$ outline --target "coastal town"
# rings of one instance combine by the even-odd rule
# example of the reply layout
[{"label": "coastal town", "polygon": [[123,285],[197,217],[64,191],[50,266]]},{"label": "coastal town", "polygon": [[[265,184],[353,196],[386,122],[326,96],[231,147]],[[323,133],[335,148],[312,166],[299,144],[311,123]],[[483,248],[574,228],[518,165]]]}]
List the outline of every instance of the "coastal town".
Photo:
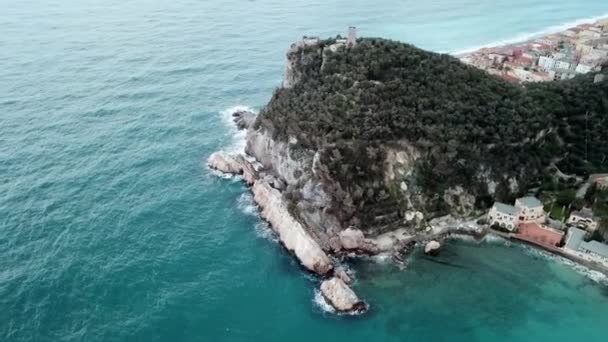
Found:
[{"label": "coastal town", "polygon": [[[589,24],[582,24],[562,32],[551,34],[520,43],[495,47],[483,48],[474,52],[459,56],[463,62],[474,66],[513,83],[532,82],[541,82],[570,79],[578,75],[602,70],[602,66],[608,61],[608,18]],[[595,81],[599,82],[603,80],[603,75],[597,75]]]},{"label": "coastal town", "polygon": [[[516,199],[513,205],[499,202],[494,203],[487,215],[487,221],[493,232],[504,237],[530,244],[588,266],[595,265],[608,270],[608,244],[606,244],[605,237],[599,233],[600,225],[605,224],[605,217],[599,216],[605,214],[602,209],[592,208],[585,206],[579,209],[569,206],[569,215],[563,215],[558,218],[552,217],[552,211],[546,211],[545,209],[551,210],[555,203],[544,203],[535,196],[527,196]],[[600,193],[604,198],[608,191],[608,175],[600,175],[593,178],[589,190],[584,183],[582,189],[589,193]],[[595,198],[592,202],[598,203]]]},{"label": "coastal town", "polygon": [[[591,187],[605,195],[608,191],[608,174],[592,175],[576,189],[575,196],[559,206],[555,207],[555,198],[542,201],[532,196],[516,199],[514,204],[496,202],[487,215],[488,222],[493,232],[504,237],[536,246],[553,253],[587,265],[597,265],[608,271],[608,239],[600,231],[605,229],[607,215],[606,208],[598,209],[597,198],[594,203],[586,203],[597,208],[580,206]],[[592,23],[581,24],[561,32],[554,33],[515,44],[483,48],[476,51],[458,56],[465,63],[476,67],[512,83],[537,82],[546,82],[572,79],[578,75],[602,71],[608,64],[608,17]],[[606,75],[598,73],[594,76],[594,83],[603,82]]]}]

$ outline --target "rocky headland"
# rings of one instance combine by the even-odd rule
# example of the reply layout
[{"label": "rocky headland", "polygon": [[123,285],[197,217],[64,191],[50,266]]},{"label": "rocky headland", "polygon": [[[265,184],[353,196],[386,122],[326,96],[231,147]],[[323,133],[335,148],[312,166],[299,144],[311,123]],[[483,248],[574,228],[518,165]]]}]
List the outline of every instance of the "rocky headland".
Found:
[{"label": "rocky headland", "polygon": [[[298,259],[302,266],[323,279],[320,288],[324,298],[339,312],[361,313],[368,307],[349,287],[353,280],[341,267],[340,262],[346,258],[382,254],[391,255],[396,263],[405,266],[407,256],[415,245],[424,246],[427,255],[439,254],[442,238],[451,233],[479,236],[484,234],[476,225],[460,224],[479,215],[495,199],[505,199],[522,193],[557,160],[552,155],[560,153],[562,162],[570,157],[562,152],[575,144],[550,127],[553,118],[535,107],[534,96],[517,87],[466,65],[452,57],[423,51],[406,44],[376,39],[360,39],[356,45],[346,45],[338,39],[308,40],[293,45],[287,54],[287,66],[283,83],[259,115],[249,112],[237,112],[234,116],[235,125],[246,132],[246,148],[240,155],[218,151],[208,158],[209,167],[227,173],[240,175],[251,188],[263,218],[268,221],[283,245]],[[594,82],[585,80],[585,87]],[[559,119],[562,126],[568,122]]]}]

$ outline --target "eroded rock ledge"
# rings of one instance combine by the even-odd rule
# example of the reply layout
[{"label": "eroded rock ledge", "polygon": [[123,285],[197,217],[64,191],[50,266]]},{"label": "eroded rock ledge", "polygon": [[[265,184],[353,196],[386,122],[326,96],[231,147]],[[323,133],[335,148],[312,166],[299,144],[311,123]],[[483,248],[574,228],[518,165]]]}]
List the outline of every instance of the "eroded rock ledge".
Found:
[{"label": "eroded rock ledge", "polygon": [[[234,155],[222,151],[211,154],[207,162],[209,167],[221,172],[243,176],[243,180],[251,186],[255,201],[261,209],[261,216],[270,223],[271,227],[277,234],[280,241],[289,251],[293,253],[302,265],[307,269],[323,277],[333,275],[335,267],[331,259],[307,230],[289,211],[288,204],[284,199],[281,190],[281,181],[270,175],[260,172],[242,155]],[[337,276],[323,282],[321,288],[324,297],[338,312],[353,313],[361,313],[367,310],[367,305],[357,297],[353,291],[346,283],[344,279],[350,280],[344,271],[336,272]],[[361,245],[361,240],[355,242]],[[357,238],[361,237],[355,233]]]},{"label": "eroded rock ledge", "polygon": [[252,189],[255,201],[260,206],[262,217],[267,220],[278,235],[280,240],[288,250],[292,251],[303,265],[309,270],[320,275],[327,275],[333,268],[331,261],[315,240],[309,235],[305,229],[288,211],[287,204],[285,203],[279,190],[273,188],[270,184],[263,180],[259,180],[254,183]]}]

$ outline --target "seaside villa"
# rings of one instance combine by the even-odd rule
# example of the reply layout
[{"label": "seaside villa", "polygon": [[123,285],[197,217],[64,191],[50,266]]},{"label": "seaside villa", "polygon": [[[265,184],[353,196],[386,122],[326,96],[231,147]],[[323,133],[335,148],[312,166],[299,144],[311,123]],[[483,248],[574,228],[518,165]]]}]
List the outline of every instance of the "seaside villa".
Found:
[{"label": "seaside villa", "polygon": [[518,221],[517,219],[519,214],[518,210],[514,206],[498,202],[495,202],[493,206],[490,210],[488,216],[489,221],[490,225],[497,225],[510,231],[513,231],[517,227]]},{"label": "seaside villa", "polygon": [[586,232],[581,229],[572,227],[568,230],[567,239],[564,248],[570,249],[570,250],[587,254],[591,254],[597,257],[600,257],[608,261],[608,245],[601,243],[597,241],[593,241],[585,242],[584,239]]},{"label": "seaside villa", "polygon": [[545,214],[542,202],[535,197],[528,196],[530,197],[524,197],[517,199],[515,203],[515,207],[519,209],[519,215],[518,219],[520,223],[539,222],[544,222]]},{"label": "seaside villa", "polygon": [[535,197],[524,197],[516,199],[514,206],[498,202],[495,202],[488,215],[489,223],[491,225],[497,225],[510,231],[515,230],[521,223],[542,223],[545,219],[545,214],[542,203]]}]

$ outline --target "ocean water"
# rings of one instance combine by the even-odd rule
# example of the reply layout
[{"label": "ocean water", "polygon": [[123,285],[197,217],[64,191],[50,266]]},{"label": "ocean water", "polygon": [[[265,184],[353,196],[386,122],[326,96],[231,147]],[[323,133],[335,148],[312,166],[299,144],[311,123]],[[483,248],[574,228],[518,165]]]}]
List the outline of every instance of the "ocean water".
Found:
[{"label": "ocean water", "polygon": [[437,261],[417,256],[405,273],[380,260],[362,261],[350,265],[357,275],[356,291],[371,304],[371,312],[361,317],[335,316],[316,301],[318,280],[306,273],[283,251],[259,217],[244,186],[237,180],[217,177],[204,167],[205,159],[216,149],[238,149],[243,140],[229,124],[229,114],[238,105],[260,110],[280,83],[286,47],[302,35],[335,35],[356,24],[361,35],[386,37],[407,41],[434,51],[455,52],[494,42],[516,39],[608,13],[608,2],[596,0],[513,0],[347,1],[221,0],[127,1],[59,0],[0,0],[0,341],[308,341],[312,340],[389,341],[605,341],[608,322],[608,287],[602,279],[529,249],[497,243],[452,242]]}]

